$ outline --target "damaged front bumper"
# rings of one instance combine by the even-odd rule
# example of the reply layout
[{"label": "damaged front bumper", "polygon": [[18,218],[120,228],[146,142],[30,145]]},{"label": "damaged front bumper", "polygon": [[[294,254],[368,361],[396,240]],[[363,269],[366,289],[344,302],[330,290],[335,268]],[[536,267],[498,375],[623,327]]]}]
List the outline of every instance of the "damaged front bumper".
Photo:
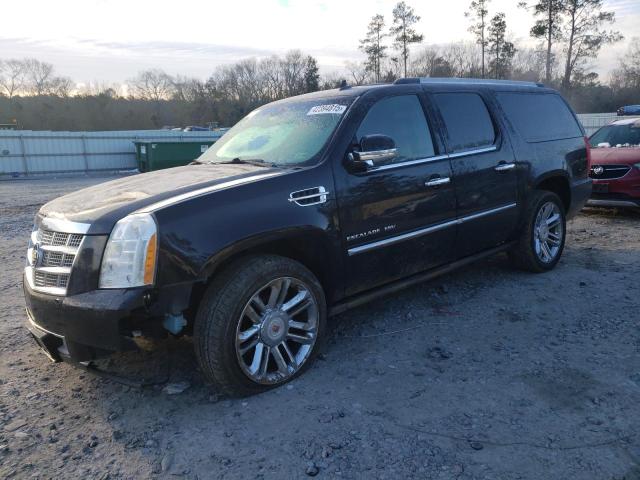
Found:
[{"label": "damaged front bumper", "polygon": [[74,362],[84,362],[107,356],[116,351],[136,350],[137,346],[132,335],[136,325],[150,319],[146,316],[145,292],[139,289],[127,290],[97,290],[67,297],[45,294],[32,290],[28,283],[24,281],[24,288],[27,316],[26,326],[38,345],[52,361],[68,360]]}]

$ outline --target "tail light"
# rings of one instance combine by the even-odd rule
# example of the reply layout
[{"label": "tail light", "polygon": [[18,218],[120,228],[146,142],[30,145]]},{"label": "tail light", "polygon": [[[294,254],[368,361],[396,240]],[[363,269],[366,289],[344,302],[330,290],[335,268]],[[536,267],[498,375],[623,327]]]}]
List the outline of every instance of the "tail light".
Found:
[{"label": "tail light", "polygon": [[584,136],[585,148],[586,148],[587,168],[590,169],[591,167],[591,147],[588,136]]}]

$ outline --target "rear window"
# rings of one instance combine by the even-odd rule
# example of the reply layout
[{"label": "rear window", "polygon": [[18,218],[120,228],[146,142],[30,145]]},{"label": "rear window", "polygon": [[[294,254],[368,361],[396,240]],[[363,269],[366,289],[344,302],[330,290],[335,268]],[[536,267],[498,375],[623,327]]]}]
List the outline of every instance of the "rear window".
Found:
[{"label": "rear window", "polygon": [[492,120],[484,102],[478,94],[472,93],[443,93],[434,95],[435,100],[446,126],[449,150],[455,152],[484,147],[493,145],[495,140],[495,132]]},{"label": "rear window", "polygon": [[578,123],[562,98],[555,94],[511,93],[496,93],[497,98],[510,122],[527,143],[578,137],[583,135]]}]

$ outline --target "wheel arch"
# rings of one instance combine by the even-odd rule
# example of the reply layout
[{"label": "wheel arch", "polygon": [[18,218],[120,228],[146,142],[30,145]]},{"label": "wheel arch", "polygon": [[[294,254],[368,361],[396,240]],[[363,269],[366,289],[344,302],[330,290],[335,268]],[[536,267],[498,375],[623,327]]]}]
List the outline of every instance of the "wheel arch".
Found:
[{"label": "wheel arch", "polygon": [[338,271],[339,267],[333,259],[340,258],[335,252],[329,235],[320,228],[310,226],[292,228],[264,233],[241,240],[221,250],[207,260],[200,274],[201,281],[195,284],[192,290],[189,309],[195,314],[198,306],[207,287],[217,275],[238,259],[250,255],[277,255],[289,258],[299,262],[311,271],[318,279],[324,290],[328,306],[339,298],[342,286],[338,279]]},{"label": "wheel arch", "polygon": [[569,212],[571,205],[571,200],[572,202],[570,184],[567,172],[563,170],[557,170],[555,171],[547,172],[536,180],[533,185],[534,190],[541,190],[550,191],[557,194],[560,198],[562,200],[565,212]]}]

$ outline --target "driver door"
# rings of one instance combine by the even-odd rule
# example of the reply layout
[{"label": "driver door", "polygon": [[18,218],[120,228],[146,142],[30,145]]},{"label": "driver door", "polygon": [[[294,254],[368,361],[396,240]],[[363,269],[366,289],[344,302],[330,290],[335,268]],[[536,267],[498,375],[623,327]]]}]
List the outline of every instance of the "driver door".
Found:
[{"label": "driver door", "polygon": [[371,105],[357,129],[355,141],[358,145],[362,138],[369,135],[385,135],[394,140],[397,150],[397,157],[383,165],[377,164],[361,172],[350,172],[345,164],[336,179],[341,226],[346,257],[347,279],[346,295],[352,295],[451,261],[456,237],[455,213],[456,203],[454,188],[451,182],[452,174],[449,159],[440,154],[440,142],[436,140],[424,108],[421,93],[382,97]]}]

